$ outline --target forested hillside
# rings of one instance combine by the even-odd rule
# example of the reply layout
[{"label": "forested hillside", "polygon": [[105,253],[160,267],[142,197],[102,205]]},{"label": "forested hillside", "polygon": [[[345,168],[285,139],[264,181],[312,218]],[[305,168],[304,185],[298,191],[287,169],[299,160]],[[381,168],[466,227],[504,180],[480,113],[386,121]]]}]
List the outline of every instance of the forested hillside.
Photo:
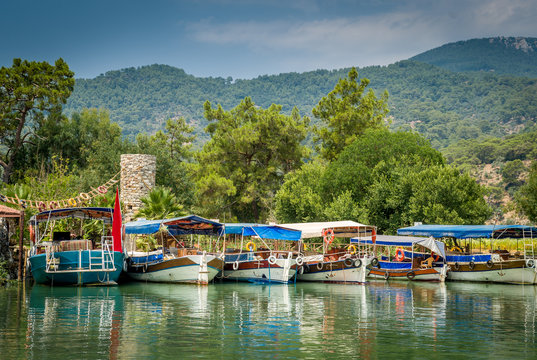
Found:
[{"label": "forested hillside", "polygon": [[[194,127],[199,141],[204,142],[206,138],[203,132],[206,122],[203,117],[203,103],[207,100],[226,109],[232,108],[248,95],[256,104],[265,108],[274,103],[282,105],[283,112],[289,114],[295,105],[303,115],[311,115],[311,109],[332,89],[339,79],[345,77],[349,69],[331,70],[320,70],[304,73],[291,73],[269,76],[263,76],[250,80],[237,80],[218,78],[200,78],[186,74],[183,70],[163,65],[152,65],[109,72],[94,79],[78,79],[66,108],[67,113],[93,107],[108,109],[110,118],[121,126],[125,135],[133,136],[140,132],[153,133],[163,128],[167,118],[183,117]],[[389,93],[389,107],[393,128],[412,128],[425,135],[436,148],[442,148],[459,140],[476,138],[482,135],[502,136],[519,132],[534,125],[537,112],[537,79],[502,76],[491,73],[456,73],[427,64],[411,61],[403,61],[384,67],[376,66],[359,69],[359,77],[371,79],[370,88],[379,94],[386,89]]]},{"label": "forested hillside", "polygon": [[413,60],[428,63],[434,65],[456,72],[473,72],[477,71],[488,72],[493,72],[497,74],[511,75],[525,77],[537,77],[537,38],[509,37],[494,37],[496,38],[475,39],[450,43],[423,53],[411,58]]}]

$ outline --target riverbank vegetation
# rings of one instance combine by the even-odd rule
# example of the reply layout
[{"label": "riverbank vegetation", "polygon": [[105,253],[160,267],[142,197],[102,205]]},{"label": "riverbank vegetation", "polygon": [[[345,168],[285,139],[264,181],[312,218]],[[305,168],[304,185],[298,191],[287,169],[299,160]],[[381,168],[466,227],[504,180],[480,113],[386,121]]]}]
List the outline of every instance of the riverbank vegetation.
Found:
[{"label": "riverbank vegetation", "polygon": [[[470,176],[470,164],[503,158],[502,176],[515,188],[513,195],[519,205],[516,209],[532,219],[532,182],[527,182],[523,175],[536,154],[534,139],[529,146],[524,139],[529,133],[506,139],[500,145],[489,137],[480,142],[463,142],[446,150],[447,158],[424,136],[405,126],[394,129],[390,122],[388,89],[382,89],[379,97],[367,78],[360,78],[357,69],[351,69],[317,100],[312,120],[296,105],[285,111],[293,97],[288,98],[285,105],[258,103],[245,93],[231,107],[205,100],[201,107],[206,125],[203,146],[193,147],[199,135],[183,116],[164,120],[162,130],[125,137],[121,122],[112,122],[108,110],[88,109],[67,113],[60,110],[70,90],[72,74],[60,58],[52,68],[43,67],[42,71],[58,83],[65,80],[65,90],[59,90],[62,97],[45,96],[41,99],[29,97],[35,91],[30,84],[22,84],[16,95],[30,110],[18,137],[16,123],[5,123],[0,130],[0,155],[12,163],[11,167],[4,167],[2,193],[15,192],[20,199],[69,198],[96,186],[118,173],[121,153],[143,153],[157,156],[156,189],[173,200],[178,214],[192,212],[222,221],[283,222],[350,219],[378,226],[380,232],[389,232],[417,221],[428,223],[472,224],[489,221],[495,213],[490,202],[491,190]],[[21,62],[16,60],[12,68],[3,68],[0,89],[7,91],[8,81]],[[12,101],[10,97],[1,96],[2,117],[17,118],[8,114]],[[147,207],[159,212],[150,196]],[[420,126],[434,126],[423,118]],[[37,67],[36,63],[24,62],[30,68]],[[413,62],[396,66],[415,67]],[[536,176],[533,169],[530,180]]]}]

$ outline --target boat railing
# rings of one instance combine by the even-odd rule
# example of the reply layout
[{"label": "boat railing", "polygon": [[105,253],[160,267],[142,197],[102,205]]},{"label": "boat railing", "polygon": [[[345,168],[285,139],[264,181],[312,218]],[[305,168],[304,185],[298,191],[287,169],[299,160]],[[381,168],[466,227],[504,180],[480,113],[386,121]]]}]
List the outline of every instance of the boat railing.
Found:
[{"label": "boat railing", "polygon": [[524,243],[524,260],[532,259],[533,261],[535,258],[535,251],[533,242],[528,242]]},{"label": "boat railing", "polygon": [[[79,248],[78,252],[78,256],[76,260],[70,259],[68,263],[64,264],[61,264],[61,257],[57,255],[56,249],[59,245],[51,243],[45,245],[46,261],[46,272],[49,273],[86,272],[101,271],[109,272],[116,271],[113,252],[111,251],[112,237],[110,236],[102,236],[101,241],[101,248],[96,250],[88,249],[84,250]],[[61,248],[59,248],[59,252],[61,252]]]}]

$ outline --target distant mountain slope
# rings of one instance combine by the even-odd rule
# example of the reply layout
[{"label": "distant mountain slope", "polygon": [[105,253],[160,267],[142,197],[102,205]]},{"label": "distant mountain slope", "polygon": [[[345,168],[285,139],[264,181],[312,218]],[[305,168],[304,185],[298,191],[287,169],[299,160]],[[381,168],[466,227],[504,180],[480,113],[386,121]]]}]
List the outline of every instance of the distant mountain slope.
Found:
[{"label": "distant mountain slope", "polygon": [[[118,122],[126,135],[133,136],[140,132],[152,133],[163,127],[166,118],[183,116],[196,127],[199,142],[207,139],[203,131],[206,124],[203,114],[203,102],[209,100],[213,105],[220,104],[226,109],[234,108],[245,96],[250,96],[256,104],[265,108],[274,103],[283,105],[283,112],[290,113],[293,106],[297,106],[303,115],[308,115],[321,98],[331,91],[339,78],[346,77],[349,69],[315,71],[303,73],[289,73],[233,82],[222,78],[200,78],[186,74],[183,70],[163,65],[153,65],[110,72],[93,79],[78,79],[66,108],[67,112],[79,111],[87,106],[109,109],[111,120]],[[501,136],[518,132],[534,124],[537,117],[537,79],[520,78],[501,76],[491,73],[454,73],[429,64],[411,61],[403,61],[387,66],[375,66],[359,69],[359,76],[371,79],[370,88],[375,90],[378,97],[386,88],[390,95],[389,105],[394,127],[412,128],[429,137],[435,147],[442,148],[461,139],[471,139],[483,135]]]},{"label": "distant mountain slope", "polygon": [[438,66],[451,71],[458,72],[478,71],[493,72],[497,74],[504,74],[527,77],[537,78],[537,38],[511,37],[496,37],[492,38],[475,39],[450,43],[415,56],[410,59]]}]

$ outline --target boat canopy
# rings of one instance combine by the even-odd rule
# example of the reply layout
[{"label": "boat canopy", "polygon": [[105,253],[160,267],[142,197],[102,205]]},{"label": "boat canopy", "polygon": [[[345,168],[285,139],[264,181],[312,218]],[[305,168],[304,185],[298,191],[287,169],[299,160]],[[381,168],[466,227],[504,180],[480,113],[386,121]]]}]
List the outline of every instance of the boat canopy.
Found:
[{"label": "boat canopy", "polygon": [[75,208],[70,208],[54,209],[41,212],[33,216],[30,220],[30,224],[34,225],[39,223],[48,221],[69,218],[75,218],[87,220],[100,220],[110,224],[112,223],[113,213],[114,209],[110,208],[90,207],[79,207]]},{"label": "boat canopy", "polygon": [[436,240],[432,237],[425,238],[423,237],[395,236],[383,235],[377,235],[376,241],[374,243],[372,239],[352,238],[350,242],[356,244],[378,245],[381,246],[390,246],[411,247],[415,245],[422,246],[441,256],[445,259],[446,258],[445,249],[445,243]]},{"label": "boat canopy", "polygon": [[301,231],[285,227],[282,225],[269,225],[257,224],[225,223],[225,234],[240,234],[244,236],[257,236],[263,239],[298,241],[301,239]]},{"label": "boat canopy", "polygon": [[[311,238],[322,237],[324,229],[333,229],[336,237],[352,237],[359,236],[359,232],[370,232],[376,228],[373,226],[361,224],[353,221],[335,221],[333,222],[320,222],[300,223],[280,224],[280,226],[287,228],[302,231],[302,239]],[[363,235],[367,237],[367,234]]]},{"label": "boat canopy", "polygon": [[537,237],[537,227],[521,225],[417,225],[398,229],[398,235],[431,236],[435,238],[451,237],[459,239],[480,238],[521,238],[528,237],[532,238]]},{"label": "boat canopy", "polygon": [[128,234],[153,234],[159,231],[162,226],[166,227],[167,231],[172,235],[187,235],[191,234],[206,235],[221,235],[223,232],[223,224],[194,215],[187,216],[169,219],[155,220],[147,220],[143,219],[131,222],[125,224],[125,232]]}]

